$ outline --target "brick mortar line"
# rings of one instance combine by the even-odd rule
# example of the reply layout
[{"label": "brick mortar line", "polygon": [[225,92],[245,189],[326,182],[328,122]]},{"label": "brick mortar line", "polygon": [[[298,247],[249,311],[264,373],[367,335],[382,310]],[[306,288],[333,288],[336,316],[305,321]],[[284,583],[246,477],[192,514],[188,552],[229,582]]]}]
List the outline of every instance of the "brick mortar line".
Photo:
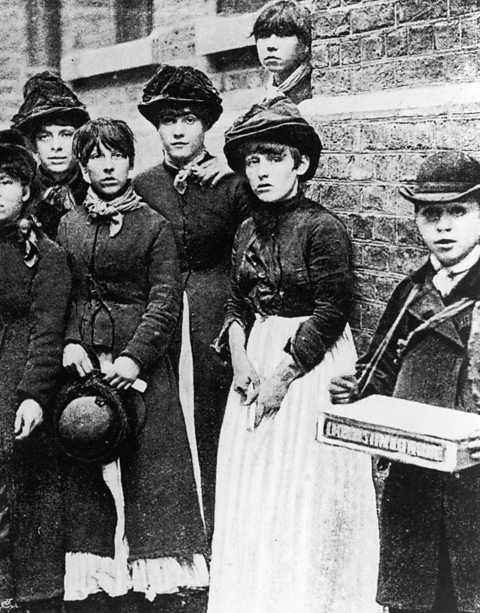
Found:
[{"label": "brick mortar line", "polygon": [[415,185],[416,181],[410,180],[386,181],[365,180],[363,181],[358,180],[342,179],[335,180],[335,179],[322,178],[321,175],[317,177],[318,182],[322,185],[327,185],[331,186],[338,185],[344,185],[360,187],[372,185],[376,187],[388,187],[395,188],[402,184]]},{"label": "brick mortar line", "polygon": [[407,21],[397,22],[398,16],[398,0],[376,0],[366,3],[359,3],[355,5],[342,5],[337,7],[323,8],[315,10],[313,14],[313,18],[318,15],[334,14],[344,12],[347,16],[358,9],[363,12],[367,9],[379,6],[390,6],[394,9],[396,25],[392,27],[399,28],[412,23],[422,23],[445,19],[449,20],[453,19],[480,15],[480,9],[475,10],[465,13],[458,13],[452,15],[451,10],[450,1],[447,2],[447,12],[446,16],[421,19],[422,15],[429,12],[444,0],[435,0],[430,3],[428,7],[417,12]]},{"label": "brick mortar line", "polygon": [[[353,150],[347,150],[343,149],[335,150],[322,149],[322,157],[329,155],[359,156],[367,156],[372,157],[381,155],[391,157],[409,154],[427,154],[432,151],[436,152],[446,152],[451,151],[452,147],[446,148],[432,146],[420,149],[383,149],[373,150],[369,149]],[[469,151],[477,151],[480,155],[480,151],[477,147],[476,149],[469,149]],[[322,135],[321,130],[317,130],[321,138]]]},{"label": "brick mortar line", "polygon": [[[430,115],[424,115],[420,114],[416,115],[391,115],[391,123],[404,124],[426,123],[435,124],[438,122],[443,121],[445,117],[453,121],[460,119],[480,119],[480,111],[473,111],[466,114],[464,112],[456,111],[450,112],[447,110]],[[370,124],[385,124],[385,117],[375,117],[361,118],[353,117],[349,123],[362,126],[367,122]],[[312,121],[322,125],[330,126],[335,125],[344,126],[346,121],[342,119],[322,120],[315,120],[315,117],[322,117],[321,112],[317,115],[309,115]]]},{"label": "brick mortar line", "polygon": [[[319,37],[314,40],[312,47],[314,50],[322,45],[322,43],[340,43],[343,41],[361,40],[363,38],[367,38],[373,34],[382,34],[386,36],[392,33],[397,33],[403,29],[408,34],[408,29],[412,27],[423,27],[434,26],[437,24],[448,25],[457,21],[460,32],[460,41],[463,39],[461,28],[462,24],[465,20],[480,16],[480,10],[474,12],[463,15],[459,15],[451,17],[440,17],[423,20],[418,22],[410,20],[399,24],[384,26],[377,28],[360,32],[351,32],[347,34],[327,37]],[[475,45],[466,45],[465,48],[476,48]],[[397,56],[400,57],[407,57],[405,56]]]},{"label": "brick mortar line", "polygon": [[[414,53],[408,53],[404,55],[390,56],[386,55],[381,57],[367,60],[361,60],[358,62],[353,62],[346,64],[331,64],[327,67],[330,69],[343,68],[345,69],[359,67],[369,67],[384,63],[400,63],[408,59],[422,59],[435,58],[439,56],[447,56],[454,55],[458,56],[467,55],[473,51],[479,51],[478,45],[465,45],[465,46],[437,49],[432,49],[428,52]],[[320,70],[324,67],[319,66],[316,70]]]}]

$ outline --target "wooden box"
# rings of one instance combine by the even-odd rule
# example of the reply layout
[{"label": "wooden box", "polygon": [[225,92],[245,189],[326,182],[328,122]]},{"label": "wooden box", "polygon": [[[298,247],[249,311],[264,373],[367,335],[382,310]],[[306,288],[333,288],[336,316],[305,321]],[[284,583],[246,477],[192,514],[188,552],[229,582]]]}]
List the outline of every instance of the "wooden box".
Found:
[{"label": "wooden box", "polygon": [[466,447],[469,441],[476,435],[480,436],[480,415],[379,395],[374,395],[348,405],[331,405],[318,420],[317,431],[317,441],[363,452],[397,461],[446,472],[453,472],[470,467],[480,462],[472,460]]}]

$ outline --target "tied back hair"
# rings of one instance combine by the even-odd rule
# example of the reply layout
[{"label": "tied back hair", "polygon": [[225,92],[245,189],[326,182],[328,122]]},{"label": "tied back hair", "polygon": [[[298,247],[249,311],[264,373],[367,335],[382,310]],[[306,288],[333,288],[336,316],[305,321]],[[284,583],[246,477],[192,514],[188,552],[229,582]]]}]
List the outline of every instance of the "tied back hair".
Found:
[{"label": "tied back hair", "polygon": [[135,139],[132,131],[126,122],[117,119],[105,118],[99,118],[94,120],[90,120],[78,129],[75,133],[72,146],[74,156],[79,160],[81,164],[86,165],[93,151],[97,149],[102,145],[112,151],[118,151],[130,160],[130,166],[133,166],[135,157]]}]

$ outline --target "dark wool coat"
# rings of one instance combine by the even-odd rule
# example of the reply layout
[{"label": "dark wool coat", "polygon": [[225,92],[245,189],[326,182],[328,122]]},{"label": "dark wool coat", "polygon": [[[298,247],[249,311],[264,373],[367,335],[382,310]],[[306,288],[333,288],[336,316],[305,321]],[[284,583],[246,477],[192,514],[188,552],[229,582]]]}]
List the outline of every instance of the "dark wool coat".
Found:
[{"label": "dark wool coat", "polygon": [[202,187],[191,180],[184,195],[180,195],[173,187],[175,172],[161,164],[142,173],[134,179],[135,190],[155,209],[170,221],[174,233],[190,309],[190,334],[193,354],[196,434],[201,467],[206,519],[209,525],[213,518],[216,454],[220,428],[231,379],[231,370],[210,347],[224,318],[224,306],[229,294],[229,279],[230,257],[233,240],[237,226],[247,216],[251,195],[243,180],[233,175],[227,176],[214,188]]},{"label": "dark wool coat", "polygon": [[[113,347],[113,358],[120,354],[132,357],[141,367],[140,377],[148,383],[144,396],[134,392],[137,402],[143,402],[145,410],[134,447],[121,458],[126,520],[126,533],[132,559],[171,556],[183,559],[204,551],[204,538],[184,420],[178,398],[177,380],[167,351],[181,311],[182,290],[180,273],[173,235],[165,219],[145,205],[125,215],[120,233],[111,238],[107,224],[89,222],[84,206],[66,214],[60,222],[58,239],[72,257],[74,270],[73,299],[65,340],[81,342],[87,348],[94,346]],[[114,532],[116,520],[113,499],[103,481],[100,466],[84,467],[72,462],[67,475],[68,550],[112,556],[114,549]],[[89,294],[86,279],[94,252],[94,277],[114,321],[114,329],[105,312],[92,321],[92,313],[98,305]]]},{"label": "dark wool coat", "polygon": [[[70,275],[64,250],[42,235],[39,239],[39,260],[33,268],[28,268],[23,261],[25,250],[18,242],[16,228],[9,231],[0,230],[0,407],[1,463],[4,475],[11,479],[10,501],[12,508],[12,537],[14,560],[14,581],[15,595],[18,600],[30,600],[50,598],[61,594],[63,590],[64,553],[61,528],[62,506],[55,452],[49,422],[52,400],[61,366],[65,317],[70,289]],[[14,442],[13,434],[15,415],[20,402],[26,398],[35,398],[44,410],[44,423],[24,441]],[[5,552],[2,532],[2,557]]]},{"label": "dark wool coat", "polygon": [[[392,463],[385,486],[381,508],[381,552],[378,599],[381,604],[403,609],[428,610],[433,606],[437,582],[445,583],[444,562],[449,558],[459,611],[480,611],[480,465],[454,474],[448,474],[399,463]],[[480,263],[476,264],[444,300],[431,283],[433,269],[429,263],[398,286],[391,298],[363,364],[367,361],[392,324],[414,284],[422,289],[406,312],[365,393],[379,393],[469,412],[478,412],[467,377],[467,344],[470,330],[472,308],[413,338],[401,360],[397,360],[397,343],[422,321],[462,297],[480,300]]]}]

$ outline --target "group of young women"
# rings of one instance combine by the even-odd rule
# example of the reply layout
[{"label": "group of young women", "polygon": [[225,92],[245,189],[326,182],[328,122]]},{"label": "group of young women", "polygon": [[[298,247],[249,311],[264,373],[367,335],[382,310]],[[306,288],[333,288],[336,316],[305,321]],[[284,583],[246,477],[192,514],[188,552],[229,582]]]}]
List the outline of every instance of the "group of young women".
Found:
[{"label": "group of young women", "polygon": [[[206,75],[190,67],[160,66],[144,89],[138,111],[158,129],[165,161],[130,180],[135,154],[133,133],[122,119],[90,119],[83,105],[59,78],[45,72],[27,81],[24,103],[13,120],[14,129],[0,133],[0,340],[2,463],[0,530],[2,596],[27,611],[205,611],[212,613],[369,613],[375,611],[378,541],[374,493],[368,458],[320,445],[315,439],[316,421],[327,401],[330,377],[353,372],[356,354],[348,324],[352,295],[351,248],[345,228],[332,213],[303,194],[303,183],[315,175],[322,146],[319,137],[291,101],[305,95],[309,74],[310,23],[308,13],[291,0],[281,0],[265,7],[253,27],[261,61],[273,75],[267,98],[240,117],[226,133],[224,152],[232,172],[225,174],[204,147],[205,134],[222,113],[221,98]],[[82,414],[83,406],[55,401],[82,380],[87,398],[93,377],[97,407],[109,410]],[[128,431],[126,445],[111,448],[112,432]],[[106,453],[88,455],[93,438]],[[53,444],[64,427],[61,448]],[[143,392],[135,391],[140,380],[147,384]]]}]

